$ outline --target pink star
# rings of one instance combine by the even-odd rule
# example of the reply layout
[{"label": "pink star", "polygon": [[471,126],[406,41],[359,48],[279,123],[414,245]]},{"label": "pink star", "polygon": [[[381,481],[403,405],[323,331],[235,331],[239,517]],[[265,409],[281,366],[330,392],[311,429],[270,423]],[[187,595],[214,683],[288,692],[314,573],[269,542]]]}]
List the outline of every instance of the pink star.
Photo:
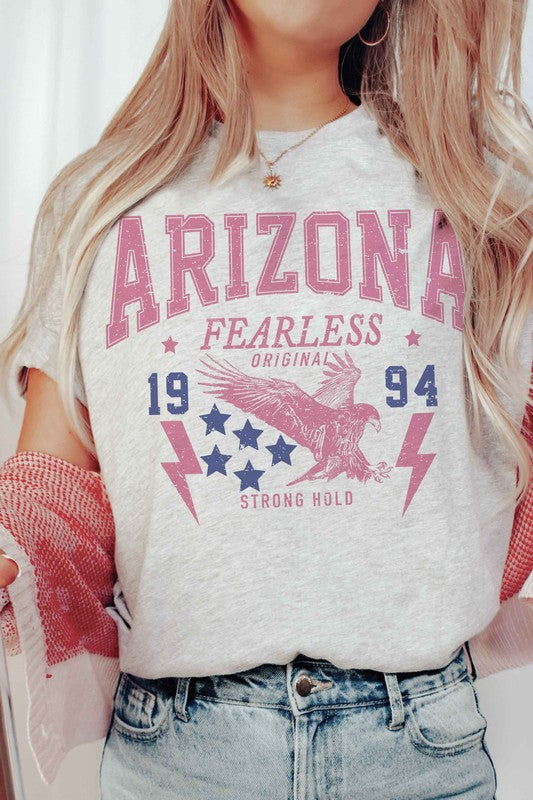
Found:
[{"label": "pink star", "polygon": [[169,336],[167,340],[162,342],[162,343],[165,347],[165,353],[167,352],[171,352],[175,353],[175,349],[178,344],[178,342],[174,340],[173,340],[171,336]]},{"label": "pink star", "polygon": [[408,346],[415,345],[419,346],[419,341],[418,341],[421,335],[414,332],[414,331],[411,327],[411,330],[409,334],[404,336],[407,338],[408,342]]}]

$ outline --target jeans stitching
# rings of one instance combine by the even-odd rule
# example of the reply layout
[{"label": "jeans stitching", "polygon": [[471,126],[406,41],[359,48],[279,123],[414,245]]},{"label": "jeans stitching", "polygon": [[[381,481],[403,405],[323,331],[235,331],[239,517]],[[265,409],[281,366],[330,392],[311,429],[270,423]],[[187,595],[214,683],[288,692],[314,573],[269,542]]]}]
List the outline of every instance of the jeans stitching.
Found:
[{"label": "jeans stitching", "polygon": [[443,742],[439,742],[435,743],[428,740],[420,730],[415,716],[411,708],[408,708],[406,716],[406,726],[408,730],[412,744],[421,752],[428,753],[437,757],[443,757],[461,754],[467,752],[476,747],[479,743],[483,743],[486,728],[482,728],[465,737],[456,744]]}]

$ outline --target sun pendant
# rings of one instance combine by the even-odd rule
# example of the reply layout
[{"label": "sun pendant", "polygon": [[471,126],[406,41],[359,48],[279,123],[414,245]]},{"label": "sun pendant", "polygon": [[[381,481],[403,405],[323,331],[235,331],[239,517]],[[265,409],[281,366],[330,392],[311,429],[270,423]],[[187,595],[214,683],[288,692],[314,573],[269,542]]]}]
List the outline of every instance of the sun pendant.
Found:
[{"label": "sun pendant", "polygon": [[270,172],[264,177],[263,182],[264,186],[270,189],[274,189],[279,187],[281,183],[281,177],[277,174]]},{"label": "sun pendant", "polygon": [[268,172],[263,179],[263,184],[266,188],[273,189],[278,188],[281,183],[281,179],[280,175],[273,173],[273,162],[267,161]]}]

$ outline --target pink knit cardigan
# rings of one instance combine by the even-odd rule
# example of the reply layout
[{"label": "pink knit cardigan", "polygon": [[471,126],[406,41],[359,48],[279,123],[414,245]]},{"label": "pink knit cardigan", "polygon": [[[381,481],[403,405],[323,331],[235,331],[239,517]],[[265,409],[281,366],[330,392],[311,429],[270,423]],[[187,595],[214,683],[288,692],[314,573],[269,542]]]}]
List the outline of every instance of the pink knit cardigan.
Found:
[{"label": "pink knit cardigan", "polygon": [[[67,752],[76,745],[105,737],[111,720],[113,696],[119,673],[117,624],[105,608],[113,606],[115,578],[113,513],[101,475],[40,451],[22,451],[10,456],[0,467],[0,547],[18,562],[22,571],[12,584],[0,591],[0,623],[7,655],[24,653],[29,702],[27,735],[40,775],[46,784],[52,783]],[[533,484],[517,509],[501,585],[500,610],[486,629],[468,641],[478,678],[502,670],[533,663]]]}]

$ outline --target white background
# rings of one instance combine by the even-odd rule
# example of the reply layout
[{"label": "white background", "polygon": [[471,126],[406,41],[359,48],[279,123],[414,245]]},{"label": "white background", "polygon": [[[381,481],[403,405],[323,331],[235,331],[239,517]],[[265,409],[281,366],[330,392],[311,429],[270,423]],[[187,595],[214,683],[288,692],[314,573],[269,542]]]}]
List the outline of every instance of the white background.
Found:
[{"label": "white background", "polygon": [[[93,144],[145,65],[163,24],[168,0],[0,0],[1,17],[0,36],[0,105],[2,116],[0,159],[2,190],[0,198],[1,283],[0,288],[0,336],[4,336],[21,302],[25,284],[31,232],[40,200],[54,174],[73,157]],[[498,800],[531,800],[533,796],[533,665],[489,677],[478,682],[482,710],[488,720],[487,743],[498,771]],[[77,748],[69,753],[52,788],[41,783],[26,741],[25,719],[27,711],[22,656],[9,659],[17,725],[28,800],[98,800],[98,764],[103,741]],[[15,421],[0,406],[0,464],[15,450],[24,404],[20,401]],[[523,95],[533,111],[533,77],[531,66],[533,55],[533,15],[529,8],[523,57]]]}]

